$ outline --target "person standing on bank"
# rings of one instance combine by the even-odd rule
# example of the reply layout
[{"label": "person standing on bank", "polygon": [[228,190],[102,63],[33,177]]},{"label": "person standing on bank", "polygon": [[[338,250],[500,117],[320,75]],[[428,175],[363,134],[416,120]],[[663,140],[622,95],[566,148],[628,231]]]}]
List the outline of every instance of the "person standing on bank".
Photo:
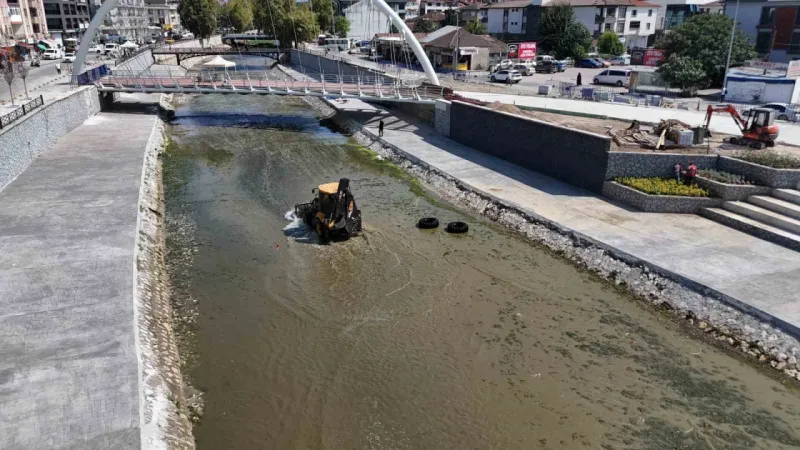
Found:
[{"label": "person standing on bank", "polygon": [[379,132],[379,137],[382,137],[384,133],[384,123],[381,119],[379,122],[379,128],[378,126]]},{"label": "person standing on bank", "polygon": [[60,62],[58,62],[55,64],[55,68],[58,75],[61,75],[61,67]]},{"label": "person standing on bank", "polygon": [[578,73],[576,81],[576,85],[579,86],[583,85],[582,84],[582,78],[581,73]]}]

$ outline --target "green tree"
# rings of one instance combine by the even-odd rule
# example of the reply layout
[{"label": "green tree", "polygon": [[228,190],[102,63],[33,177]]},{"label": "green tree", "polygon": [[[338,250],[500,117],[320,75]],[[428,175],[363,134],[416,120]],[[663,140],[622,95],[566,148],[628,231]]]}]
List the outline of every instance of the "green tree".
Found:
[{"label": "green tree", "polygon": [[254,18],[251,0],[231,0],[226,6],[229,21],[231,26],[239,32],[243,32],[253,28],[253,22]]},{"label": "green tree", "polygon": [[300,5],[296,5],[294,0],[254,0],[254,14],[255,26],[265,34],[274,35],[280,42],[281,47],[288,47],[293,42],[300,43],[314,40],[319,33],[319,27],[315,15],[310,8]]},{"label": "green tree", "polygon": [[666,82],[673,86],[681,89],[682,94],[689,96],[693,96],[699,88],[706,86],[710,81],[700,61],[692,57],[672,54],[665,62],[661,64],[658,70]]},{"label": "green tree", "polygon": [[488,35],[488,29],[486,25],[480,22],[476,19],[475,19],[468,23],[466,27],[466,31],[474,35]]},{"label": "green tree", "polygon": [[419,33],[429,33],[434,31],[439,27],[433,22],[421,19],[414,25],[414,32]]},{"label": "green tree", "polygon": [[211,36],[216,28],[217,23],[218,3],[214,0],[181,0],[178,8],[181,24],[198,38],[203,46],[203,40]]},{"label": "green tree", "polygon": [[611,31],[605,31],[599,38],[597,48],[600,53],[614,55],[614,56],[621,55],[624,51],[624,46],[615,32]]},{"label": "green tree", "polygon": [[316,16],[316,19],[320,29],[324,32],[332,32],[334,23],[334,13],[331,0],[312,0],[311,2],[312,10]]},{"label": "green tree", "polygon": [[558,59],[572,57],[577,60],[583,57],[591,44],[591,36],[586,27],[576,21],[573,9],[569,4],[558,3],[543,10],[540,27],[542,37],[539,41],[544,50],[551,53]]},{"label": "green tree", "polygon": [[350,23],[348,19],[344,16],[336,16],[334,20],[334,26],[337,37],[346,37],[350,29]]},{"label": "green tree", "polygon": [[[672,28],[656,42],[656,47],[666,50],[667,59],[674,55],[681,58],[690,58],[699,63],[706,76],[706,82],[701,85],[721,85],[724,74],[731,30],[734,21],[726,15],[720,14],[699,14],[692,17],[679,26]],[[731,66],[741,65],[744,61],[758,57],[757,53],[745,34],[738,28],[735,33],[731,59]]]}]

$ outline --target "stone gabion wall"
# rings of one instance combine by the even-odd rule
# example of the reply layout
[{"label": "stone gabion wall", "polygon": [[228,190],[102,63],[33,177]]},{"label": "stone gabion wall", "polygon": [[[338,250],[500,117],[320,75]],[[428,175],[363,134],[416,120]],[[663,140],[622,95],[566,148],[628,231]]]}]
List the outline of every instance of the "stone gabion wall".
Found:
[{"label": "stone gabion wall", "polygon": [[87,119],[100,112],[100,104],[97,89],[93,86],[86,86],[79,89],[59,99],[53,101],[34,111],[15,122],[7,128],[0,130],[0,184],[0,191],[28,167],[36,157],[53,146],[56,140],[79,126]]},{"label": "stone gabion wall", "polygon": [[350,76],[367,75],[374,76],[375,74],[345,62],[338,61],[302,51],[291,49],[291,60],[292,64],[297,64],[312,72],[317,73],[322,72],[326,74],[330,74]]},{"label": "stone gabion wall", "polygon": [[740,201],[745,200],[752,195],[769,195],[772,189],[768,186],[748,185],[738,185],[722,183],[699,176],[694,179],[699,186],[709,191],[715,196],[725,201]]},{"label": "stone gabion wall", "polygon": [[777,169],[756,164],[725,156],[720,156],[717,166],[717,170],[743,175],[746,178],[759,184],[775,188],[789,188],[796,189],[800,180],[800,169]]},{"label": "stone gabion wall", "polygon": [[705,197],[691,197],[650,195],[612,181],[604,182],[603,195],[607,197],[629,205],[646,212],[675,213],[698,213],[702,208],[711,207],[719,207],[722,203],[721,199]]},{"label": "stone gabion wall", "polygon": [[634,152],[609,152],[607,169],[605,179],[612,180],[618,177],[673,177],[673,167],[677,162],[687,167],[690,162],[694,162],[698,169],[715,169],[717,165],[717,155],[691,155],[672,153]]}]

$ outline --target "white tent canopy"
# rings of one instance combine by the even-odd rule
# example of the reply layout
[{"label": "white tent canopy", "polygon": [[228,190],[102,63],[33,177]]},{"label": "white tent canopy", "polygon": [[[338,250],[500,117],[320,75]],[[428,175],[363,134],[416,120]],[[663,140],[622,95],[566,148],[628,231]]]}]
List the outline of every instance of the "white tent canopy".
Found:
[{"label": "white tent canopy", "polygon": [[138,45],[131,41],[127,41],[121,45],[120,48],[127,49],[134,49],[138,48]]},{"label": "white tent canopy", "polygon": [[225,68],[232,67],[236,66],[236,63],[226,60],[220,56],[215,56],[214,58],[207,62],[201,65],[204,67],[209,68]]}]

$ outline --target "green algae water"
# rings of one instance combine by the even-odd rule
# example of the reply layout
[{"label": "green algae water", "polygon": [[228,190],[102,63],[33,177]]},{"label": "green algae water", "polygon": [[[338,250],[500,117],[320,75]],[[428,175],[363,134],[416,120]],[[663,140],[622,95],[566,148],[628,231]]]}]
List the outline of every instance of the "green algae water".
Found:
[{"label": "green algae water", "polygon": [[[433,197],[403,173],[324,125],[302,98],[207,96],[189,99],[178,111],[170,130],[174,140],[164,157],[170,270],[186,373],[194,386],[205,393],[204,415],[194,431],[199,449],[784,449],[800,447],[800,399],[796,388],[770,378],[749,365],[685,333],[673,322],[549,253],[482,220],[464,214]],[[364,217],[364,236],[325,246],[290,214],[294,204],[311,200],[313,186],[348,177]],[[424,215],[470,223],[467,235],[449,235],[442,230],[419,230],[413,225]]]}]

